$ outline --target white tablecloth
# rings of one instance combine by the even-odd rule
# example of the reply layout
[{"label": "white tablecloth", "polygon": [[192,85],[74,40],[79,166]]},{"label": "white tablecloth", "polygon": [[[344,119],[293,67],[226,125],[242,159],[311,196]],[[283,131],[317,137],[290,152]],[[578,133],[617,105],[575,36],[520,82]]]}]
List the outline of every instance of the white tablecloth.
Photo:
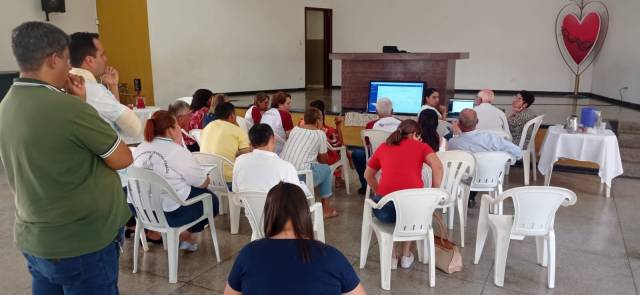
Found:
[{"label": "white tablecloth", "polygon": [[[143,109],[134,108],[133,110],[139,119],[142,125],[142,129],[143,131],[147,120],[148,119],[152,116],[152,114],[161,109],[158,107],[147,107]],[[124,142],[128,144],[135,144],[140,143],[143,141],[144,137],[143,135],[144,131],[137,137],[123,137]]]},{"label": "white tablecloth", "polygon": [[544,176],[552,171],[554,162],[561,158],[567,158],[582,161],[596,162],[599,166],[599,170],[598,174],[603,182],[610,188],[612,179],[622,174],[623,170],[619,149],[618,142],[616,135],[610,130],[599,131],[599,134],[577,133],[569,133],[560,126],[551,126],[548,130],[545,141],[542,148],[538,169]]}]

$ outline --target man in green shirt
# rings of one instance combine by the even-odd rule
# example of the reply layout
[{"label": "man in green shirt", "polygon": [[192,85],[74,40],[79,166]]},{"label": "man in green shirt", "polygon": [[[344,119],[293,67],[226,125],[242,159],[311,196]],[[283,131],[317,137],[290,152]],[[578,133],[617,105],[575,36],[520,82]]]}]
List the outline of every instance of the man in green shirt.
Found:
[{"label": "man in green shirt", "polygon": [[118,245],[123,225],[130,216],[116,170],[129,166],[133,159],[130,151],[114,131],[85,100],[84,80],[69,74],[68,36],[56,26],[40,22],[25,22],[12,31],[12,49],[21,72],[0,105],[0,153],[10,186],[15,195],[16,219],[14,231],[16,244],[26,258],[32,278],[32,294],[118,294],[117,284],[119,249]]}]

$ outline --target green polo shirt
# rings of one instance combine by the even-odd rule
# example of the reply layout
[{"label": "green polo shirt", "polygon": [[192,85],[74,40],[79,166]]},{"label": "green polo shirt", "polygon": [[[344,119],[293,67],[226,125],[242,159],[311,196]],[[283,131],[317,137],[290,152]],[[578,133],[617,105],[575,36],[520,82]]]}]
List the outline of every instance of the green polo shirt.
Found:
[{"label": "green polo shirt", "polygon": [[117,173],[106,166],[103,160],[113,152],[121,140],[115,132],[98,114],[95,109],[74,96],[65,94],[41,81],[17,78],[0,105],[0,152],[11,189],[15,195],[16,217],[14,232],[18,249],[34,256],[48,259],[80,256],[100,250],[113,241],[118,231],[129,218],[130,214]]}]

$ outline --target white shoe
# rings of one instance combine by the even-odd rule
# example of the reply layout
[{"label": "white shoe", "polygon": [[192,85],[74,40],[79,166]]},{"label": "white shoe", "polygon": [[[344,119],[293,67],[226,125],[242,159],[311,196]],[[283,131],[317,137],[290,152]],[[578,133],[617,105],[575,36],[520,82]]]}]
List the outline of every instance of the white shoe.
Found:
[{"label": "white shoe", "polygon": [[392,270],[396,270],[398,266],[398,259],[393,257],[392,256],[391,264],[391,268]]},{"label": "white shoe", "polygon": [[190,252],[194,252],[198,250],[198,245],[196,244],[192,244],[188,242],[184,241],[180,241],[179,245],[179,249],[181,250],[185,250]]},{"label": "white shoe", "polygon": [[415,259],[413,254],[409,255],[411,256],[405,257],[407,256],[402,256],[401,261],[401,267],[405,269],[410,268],[414,261],[414,259]]}]

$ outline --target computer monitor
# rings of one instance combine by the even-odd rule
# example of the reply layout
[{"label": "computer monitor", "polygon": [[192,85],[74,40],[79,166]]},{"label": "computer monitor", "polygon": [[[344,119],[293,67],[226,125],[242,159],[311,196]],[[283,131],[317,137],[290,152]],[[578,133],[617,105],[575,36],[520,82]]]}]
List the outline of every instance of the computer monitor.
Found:
[{"label": "computer monitor", "polygon": [[466,99],[450,99],[449,102],[448,115],[446,116],[451,117],[457,117],[462,110],[468,108],[473,109],[474,105],[474,100]]},{"label": "computer monitor", "polygon": [[394,113],[401,114],[415,115],[420,111],[426,83],[424,82],[410,82],[388,81],[371,81],[370,84],[367,112],[371,113],[375,113],[378,98],[386,97],[392,101]]}]

